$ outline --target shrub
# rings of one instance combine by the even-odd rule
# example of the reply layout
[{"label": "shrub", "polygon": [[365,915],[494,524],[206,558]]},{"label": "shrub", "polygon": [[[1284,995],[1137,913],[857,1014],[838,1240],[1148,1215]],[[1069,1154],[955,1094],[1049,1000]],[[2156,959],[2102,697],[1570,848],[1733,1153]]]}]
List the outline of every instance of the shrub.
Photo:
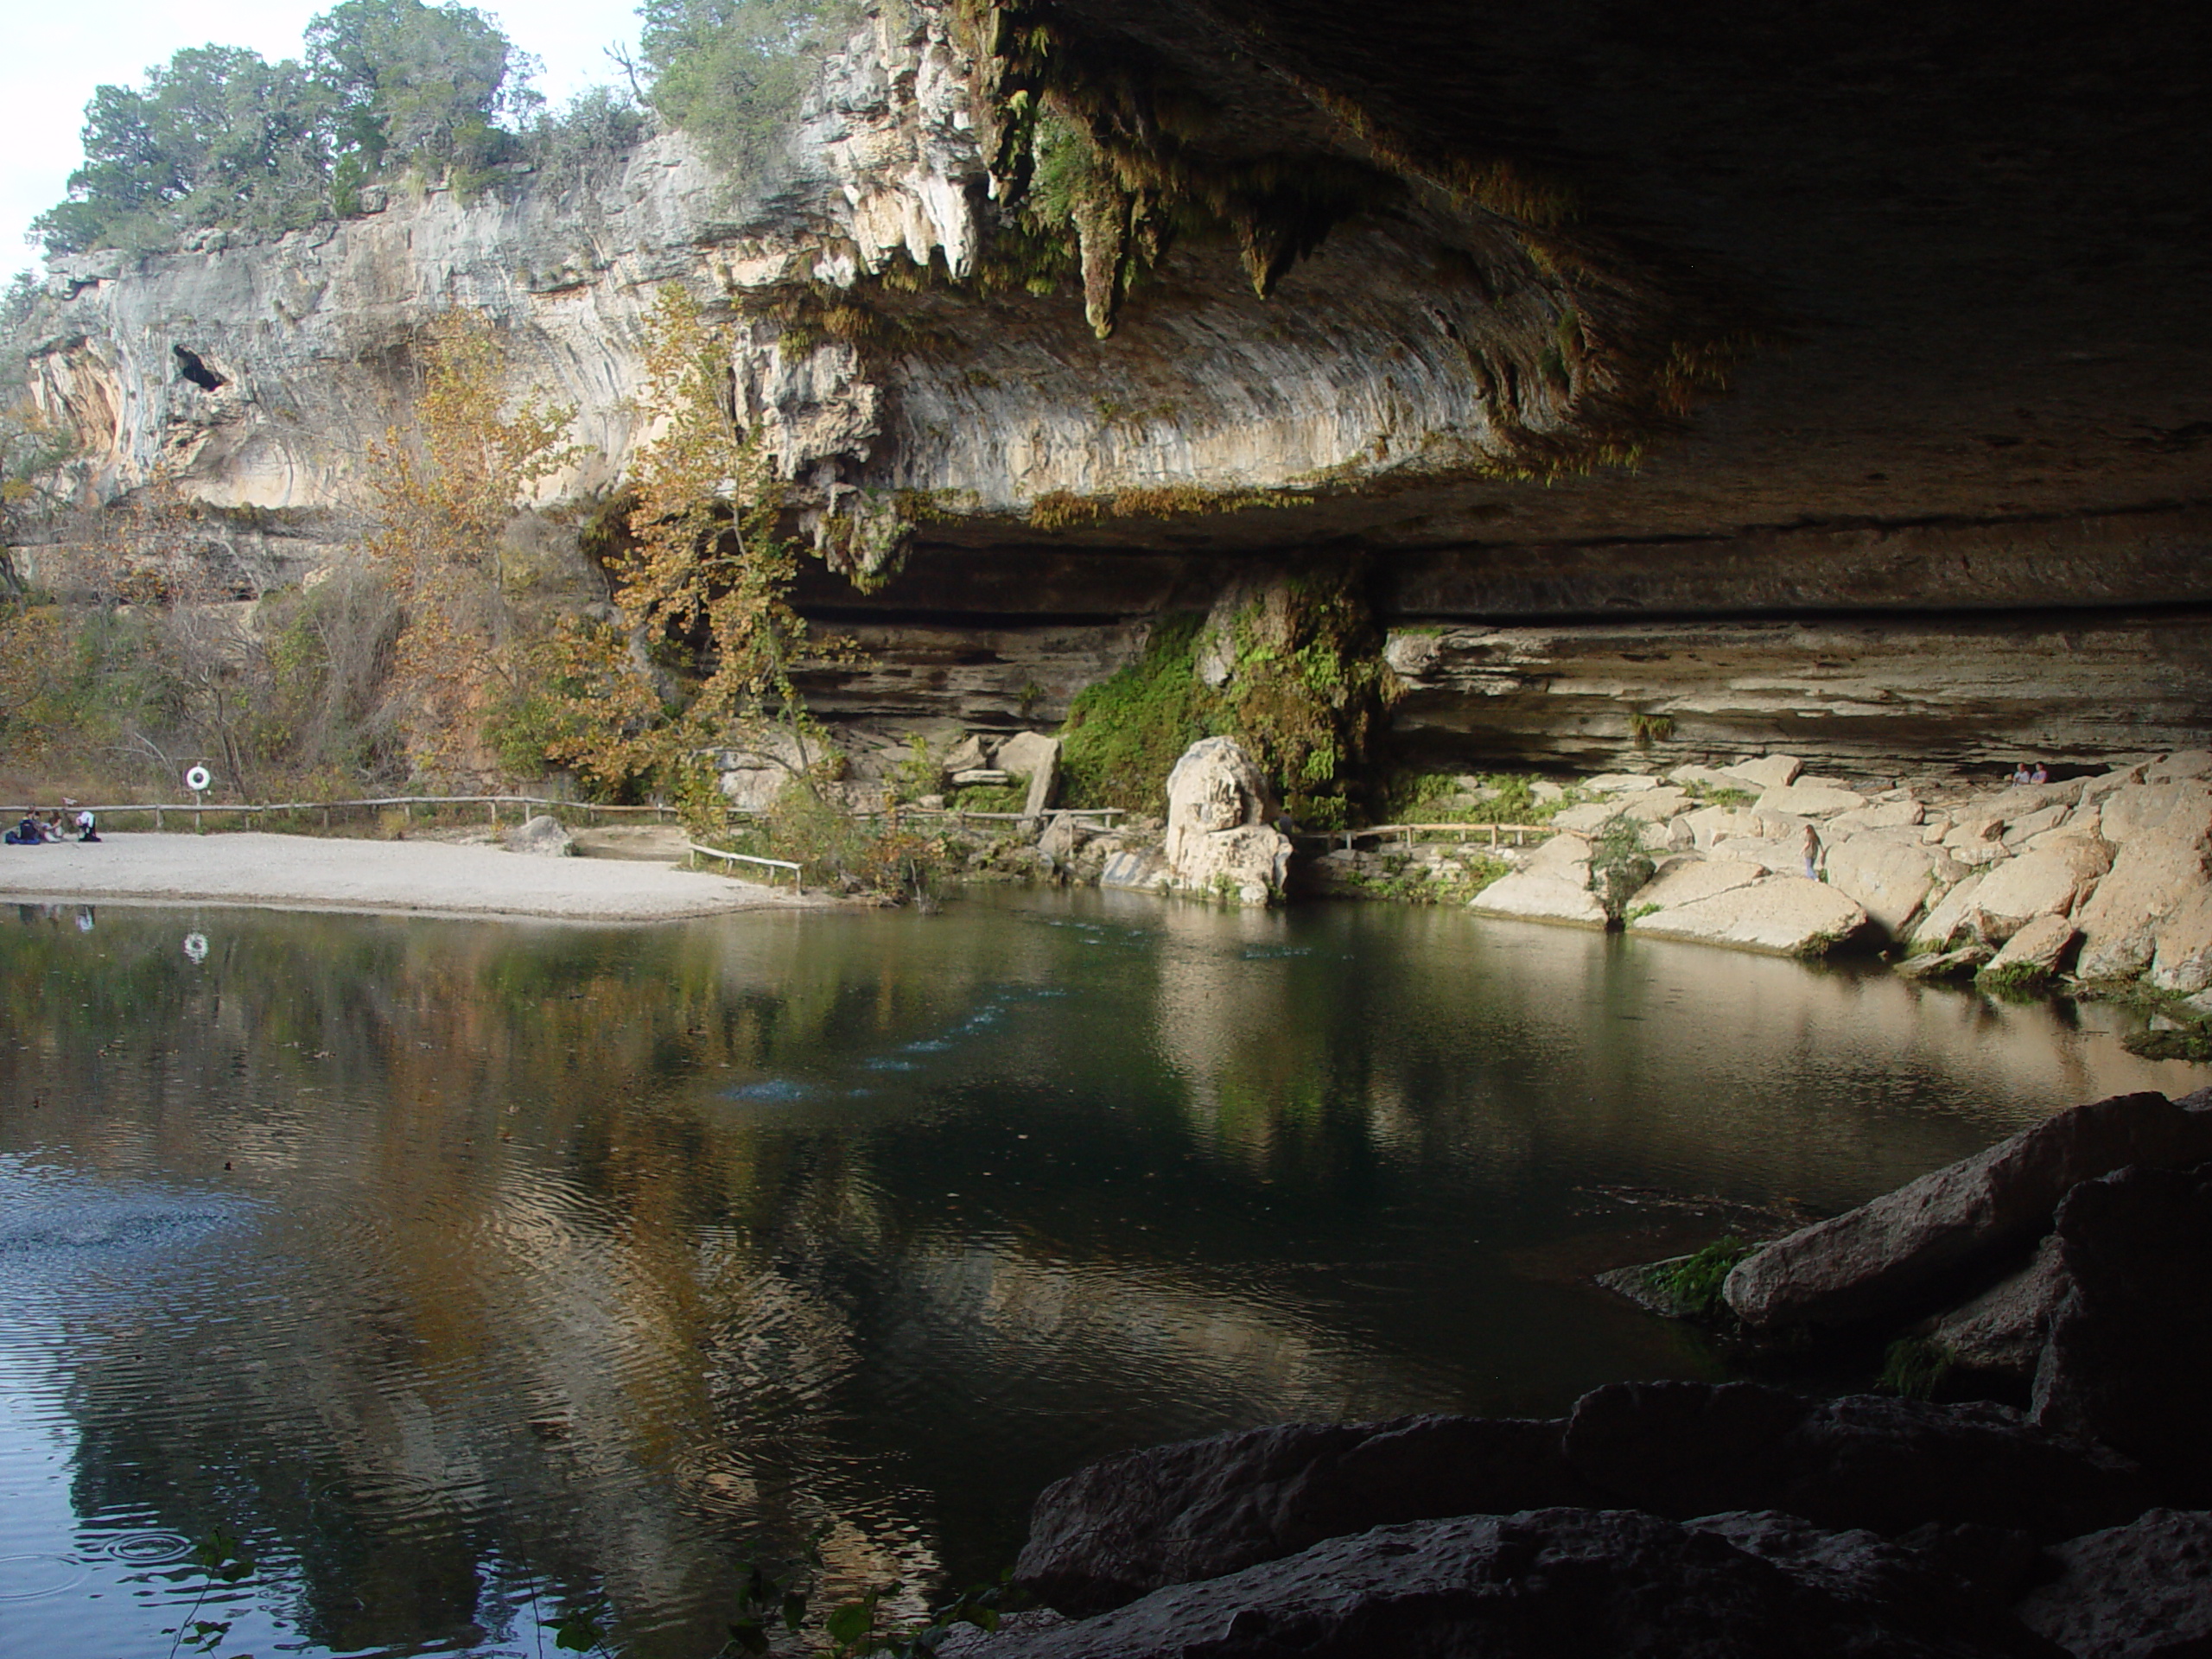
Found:
[{"label": "shrub", "polygon": [[1646,1287],[1669,1299],[1679,1316],[1694,1318],[1710,1318],[1723,1311],[1722,1288],[1730,1272],[1757,1247],[1732,1235],[1721,1237],[1681,1261],[1652,1268],[1645,1274]]},{"label": "shrub", "polygon": [[1630,899],[1651,877],[1656,866],[1642,848],[1641,822],[1618,813],[1601,826],[1591,842],[1590,887],[1611,921],[1622,922]]}]

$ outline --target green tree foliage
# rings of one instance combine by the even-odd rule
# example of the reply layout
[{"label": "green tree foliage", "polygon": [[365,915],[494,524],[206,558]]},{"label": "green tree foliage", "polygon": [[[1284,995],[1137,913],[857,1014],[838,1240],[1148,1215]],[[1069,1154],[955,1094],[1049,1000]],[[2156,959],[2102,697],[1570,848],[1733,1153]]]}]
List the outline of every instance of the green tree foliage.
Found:
[{"label": "green tree foliage", "polygon": [[221,224],[278,231],[311,221],[321,210],[329,163],[327,92],[294,60],[270,65],[249,49],[210,46],[180,50],[167,65],[149,68],[143,89],[101,85],[87,106],[82,137],[85,161],[69,180],[70,199],[34,221],[51,255],[101,245],[145,246],[172,239],[181,227]]},{"label": "green tree foliage", "polygon": [[342,182],[353,166],[362,178],[407,166],[436,176],[458,168],[470,174],[498,160],[515,141],[498,123],[524,124],[542,109],[543,100],[525,82],[541,66],[517,50],[487,15],[463,6],[430,7],[416,0],[343,0],[309,24],[305,35],[309,73],[332,102],[331,131]]},{"label": "green tree foliage", "polygon": [[756,168],[804,90],[817,59],[833,46],[858,15],[850,0],[643,0],[640,50],[644,68],[652,76],[649,101],[664,119],[697,137],[719,164],[734,172]]},{"label": "green tree foliage", "polygon": [[50,256],[112,245],[136,251],[172,245],[182,231],[205,226],[278,232],[359,209],[361,186],[374,179],[410,174],[474,188],[487,168],[523,147],[522,133],[543,103],[526,85],[537,61],[515,49],[489,16],[462,5],[428,6],[420,0],[345,0],[308,25],[304,59],[270,63],[248,49],[212,45],[185,49],[148,70],[143,86],[99,86],[86,110],[83,165],[70,175],[68,199],[33,222]]}]

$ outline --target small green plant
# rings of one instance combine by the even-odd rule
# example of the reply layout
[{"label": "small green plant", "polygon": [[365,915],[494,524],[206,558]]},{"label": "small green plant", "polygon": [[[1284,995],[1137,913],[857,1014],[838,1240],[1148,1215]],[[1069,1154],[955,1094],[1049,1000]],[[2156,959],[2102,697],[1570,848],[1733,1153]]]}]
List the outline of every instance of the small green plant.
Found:
[{"label": "small green plant", "polygon": [[1646,1287],[1670,1300],[1679,1316],[1700,1319],[1714,1317],[1725,1308],[1721,1290],[1730,1272],[1757,1247],[1732,1235],[1725,1236],[1678,1262],[1653,1268],[1645,1274]]},{"label": "small green plant", "polygon": [[1953,1365],[1951,1356],[1942,1345],[1924,1338],[1904,1338],[1890,1344],[1876,1385],[1880,1391],[1921,1401],[1931,1399]]},{"label": "small green plant", "polygon": [[200,1620],[197,1616],[216,1585],[237,1585],[252,1573],[254,1563],[242,1554],[241,1541],[219,1524],[191,1551],[192,1566],[203,1575],[199,1592],[181,1625],[175,1630],[170,1655],[183,1651],[213,1654],[232,1627],[233,1620]]},{"label": "small green plant", "polygon": [[1980,970],[1975,980],[1976,988],[2006,1001],[2027,1001],[2037,997],[2048,988],[2052,976],[2050,969],[2032,963],[2017,962]]},{"label": "small green plant", "polygon": [[1639,713],[1630,715],[1630,725],[1632,741],[1638,749],[1648,749],[1656,743],[1662,743],[1672,739],[1676,725],[1672,716]]},{"label": "small green plant", "polygon": [[1731,786],[1715,786],[1700,780],[1694,780],[1687,785],[1688,791],[1693,798],[1706,805],[1726,808],[1745,807],[1754,804],[1758,798],[1754,792]]},{"label": "small green plant", "polygon": [[891,767],[889,779],[893,798],[899,803],[916,802],[924,795],[937,792],[943,779],[943,766],[924,735],[918,733],[910,734],[908,754]]},{"label": "small green plant", "polygon": [[1648,903],[1637,906],[1629,911],[1624,921],[1631,924],[1660,912],[1662,906]]},{"label": "small green plant", "polygon": [[1027,804],[1028,787],[1025,782],[1017,781],[1003,785],[973,785],[959,789],[948,797],[946,804],[962,811],[981,813],[1000,813],[1020,812]]},{"label": "small green plant", "polygon": [[1617,814],[1601,825],[1591,842],[1589,885],[1611,920],[1617,924],[1622,920],[1630,898],[1651,879],[1656,865],[1642,847],[1642,823],[1624,814]]}]

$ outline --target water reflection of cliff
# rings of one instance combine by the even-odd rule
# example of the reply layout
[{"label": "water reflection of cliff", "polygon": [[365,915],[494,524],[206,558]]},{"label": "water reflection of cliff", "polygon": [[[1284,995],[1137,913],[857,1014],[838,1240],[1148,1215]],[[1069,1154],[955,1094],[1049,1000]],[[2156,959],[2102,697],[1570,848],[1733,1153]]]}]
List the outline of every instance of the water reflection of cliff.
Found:
[{"label": "water reflection of cliff", "polygon": [[[0,1152],[35,1153],[61,1211],[127,1189],[239,1200],[239,1220],[162,1257],[48,1276],[8,1325],[52,1350],[78,1442],[75,1505],[86,1525],[247,1526],[291,1587],[290,1622],[342,1650],[465,1639],[606,1582],[640,1652],[690,1652],[716,1622],[735,1545],[836,1518],[832,1567],[844,1582],[988,1571],[1013,1547],[1029,1494],[1084,1455],[1236,1421],[1559,1401],[1605,1376],[1706,1370],[1695,1344],[1574,1291],[1517,1281],[1494,1251],[1573,1226],[1574,1188],[1623,1180],[1840,1202],[1991,1138],[2035,1110],[2160,1074],[2051,1018],[1751,958],[1397,912],[1281,917],[1084,901],[943,917],[767,918],[646,932],[108,910],[94,933],[34,925],[0,934],[0,1101],[39,1103],[0,1119]],[[178,947],[188,928],[211,942],[197,963]]]}]

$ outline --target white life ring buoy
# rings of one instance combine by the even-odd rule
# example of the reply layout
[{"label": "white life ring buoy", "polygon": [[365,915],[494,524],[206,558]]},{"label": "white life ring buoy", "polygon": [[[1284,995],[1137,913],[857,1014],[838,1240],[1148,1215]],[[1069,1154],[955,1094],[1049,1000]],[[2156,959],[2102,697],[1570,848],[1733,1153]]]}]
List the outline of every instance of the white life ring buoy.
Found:
[{"label": "white life ring buoy", "polygon": [[187,788],[197,793],[206,791],[212,784],[212,776],[205,766],[195,765],[185,773],[183,781]]}]

